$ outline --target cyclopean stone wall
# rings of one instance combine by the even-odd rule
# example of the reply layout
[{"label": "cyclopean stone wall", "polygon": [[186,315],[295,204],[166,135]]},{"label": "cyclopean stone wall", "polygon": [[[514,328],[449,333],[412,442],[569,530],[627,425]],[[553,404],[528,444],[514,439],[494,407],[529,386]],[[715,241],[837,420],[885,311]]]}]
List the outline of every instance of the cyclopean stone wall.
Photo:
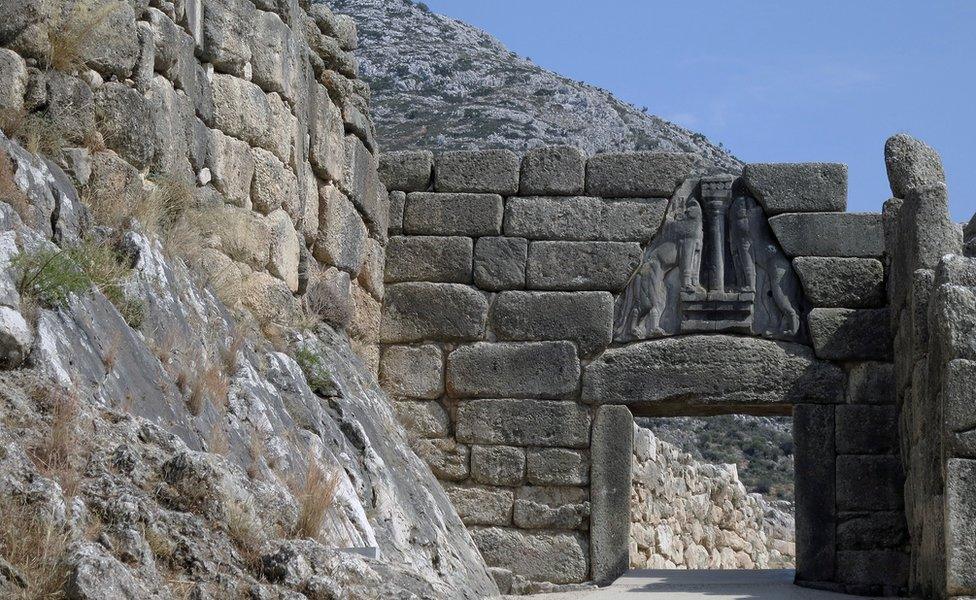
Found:
[{"label": "cyclopean stone wall", "polygon": [[797,578],[800,583],[859,591],[894,593],[906,583],[908,565],[897,446],[881,214],[846,214],[846,167],[831,164],[749,165],[741,176],[716,173],[692,155],[649,153],[586,156],[569,147],[531,150],[523,159],[502,150],[382,155],[380,176],[391,191],[390,238],[387,254],[380,379],[415,438],[414,445],[446,486],[503,588],[513,577],[519,590],[536,582],[608,581],[628,566],[633,414],[651,416],[723,413],[794,414],[797,458]]},{"label": "cyclopean stone wall", "polygon": [[139,205],[162,182],[177,181],[192,187],[200,211],[195,219],[204,239],[202,248],[179,247],[180,256],[191,256],[229,304],[242,303],[262,322],[287,321],[296,316],[300,300],[307,295],[316,298],[311,305],[331,322],[347,329],[359,354],[376,369],[388,196],[377,176],[376,145],[368,113],[369,89],[357,76],[355,24],[348,18],[334,15],[323,5],[296,1],[186,0],[174,2],[96,2],[96,9],[108,11],[79,69],[64,72],[46,67],[50,50],[43,26],[85,16],[81,10],[58,2],[0,1],[0,78],[4,83],[0,104],[5,124],[24,118],[43,125],[42,138],[54,137],[64,148],[51,157],[87,192],[90,204],[124,207]]}]

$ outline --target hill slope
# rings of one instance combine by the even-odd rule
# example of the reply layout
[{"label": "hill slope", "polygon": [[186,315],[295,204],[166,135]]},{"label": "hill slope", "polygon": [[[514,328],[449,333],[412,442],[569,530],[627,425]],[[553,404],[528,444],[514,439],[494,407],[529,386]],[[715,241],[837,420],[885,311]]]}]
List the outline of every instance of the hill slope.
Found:
[{"label": "hill slope", "polygon": [[522,150],[541,145],[568,144],[580,147],[590,153],[632,150],[686,151],[700,154],[716,164],[737,169],[740,162],[700,134],[689,131],[617,99],[607,91],[560,76],[514,54],[493,36],[452,18],[435,14],[408,0],[324,0],[333,10],[353,17],[359,26],[361,75],[372,87],[372,112],[382,150],[425,149],[455,149],[501,147]]}]

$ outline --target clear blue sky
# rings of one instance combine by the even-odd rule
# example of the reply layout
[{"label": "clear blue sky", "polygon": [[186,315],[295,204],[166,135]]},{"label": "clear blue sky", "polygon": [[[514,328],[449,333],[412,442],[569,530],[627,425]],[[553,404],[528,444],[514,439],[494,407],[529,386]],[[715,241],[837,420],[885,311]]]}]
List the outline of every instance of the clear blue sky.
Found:
[{"label": "clear blue sky", "polygon": [[831,0],[801,3],[778,0],[697,0],[693,2],[633,0],[425,0],[432,10],[463,20],[495,35],[515,52],[565,76],[606,88],[625,100],[709,137],[746,162],[828,161],[848,163],[850,171],[849,211],[878,211],[890,195],[883,162],[883,143],[889,135],[904,130],[930,143],[942,153],[948,174],[952,213],[957,221],[968,220],[976,210],[976,0]]}]

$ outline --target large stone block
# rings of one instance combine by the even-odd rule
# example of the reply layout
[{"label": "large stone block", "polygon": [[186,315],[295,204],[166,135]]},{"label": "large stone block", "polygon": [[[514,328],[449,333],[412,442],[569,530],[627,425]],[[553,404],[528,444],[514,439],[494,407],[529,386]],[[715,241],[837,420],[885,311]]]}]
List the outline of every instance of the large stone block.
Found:
[{"label": "large stone block", "polygon": [[484,295],[472,287],[456,284],[418,283],[404,283],[387,286],[384,301],[384,311],[381,338],[384,343],[407,343],[433,340],[444,341],[471,341],[479,339],[484,333],[489,305]]},{"label": "large stone block", "polygon": [[150,104],[142,93],[121,83],[107,82],[95,91],[95,118],[107,147],[115,151],[124,159],[138,169],[142,170],[148,167],[156,151],[154,135],[146,135],[145,128],[153,122],[153,114]]},{"label": "large stone block", "polygon": [[837,508],[842,511],[877,510],[899,510],[903,504],[903,492],[904,476],[899,459],[894,456],[838,455],[836,466]]},{"label": "large stone block", "polygon": [[250,43],[257,11],[252,3],[244,3],[233,0],[209,0],[202,3],[203,7],[198,50],[202,60],[213,64],[219,71],[233,74],[238,77],[244,77],[245,68],[251,59]]},{"label": "large stone block", "polygon": [[600,198],[578,197],[515,197],[508,200],[505,210],[504,232],[506,236],[542,240],[599,240],[603,232],[602,212],[603,202]]},{"label": "large stone block", "polygon": [[824,212],[845,211],[847,204],[847,165],[835,163],[761,163],[746,165],[743,174],[743,181],[765,210],[767,217],[783,213]]},{"label": "large stone block", "polygon": [[568,340],[574,342],[582,355],[588,355],[609,345],[612,337],[613,309],[613,297],[607,292],[524,292],[513,291],[501,293],[494,301],[489,319],[489,327],[499,340],[534,341]]},{"label": "large stone block", "polygon": [[769,223],[785,253],[790,256],[880,257],[884,251],[884,241],[881,215],[876,213],[788,213],[770,217]]},{"label": "large stone block", "polygon": [[949,459],[946,465],[945,510],[946,591],[949,596],[970,596],[976,593],[976,460]]},{"label": "large stone block", "polygon": [[628,198],[624,199],[603,200],[603,231],[600,238],[610,241],[635,241],[646,242],[651,240],[658,232],[663,221],[669,200],[660,198]]},{"label": "large stone block", "polygon": [[522,161],[519,193],[524,196],[539,195],[571,195],[583,193],[585,184],[585,173],[586,157],[580,149],[567,146],[557,146],[534,149],[526,153]]},{"label": "large stone block", "polygon": [[896,408],[891,405],[841,405],[836,408],[836,449],[838,454],[895,454],[898,449],[897,431],[898,425]]},{"label": "large stone block", "polygon": [[516,486],[521,484],[525,476],[526,452],[524,448],[508,446],[473,446],[471,452],[471,476],[474,481],[485,484],[504,486]]},{"label": "large stone block", "polygon": [[359,138],[353,135],[348,135],[345,142],[346,160],[340,187],[348,193],[350,199],[368,223],[377,223],[382,219],[385,223],[386,219],[379,214],[381,210],[385,209],[387,192],[382,187],[377,174],[377,161]]},{"label": "large stone block", "polygon": [[587,366],[583,375],[582,398],[586,402],[630,405],[638,413],[666,414],[674,411],[705,410],[712,405],[769,407],[801,403],[835,403],[843,401],[845,375],[838,367],[815,358],[809,348],[796,344],[759,339],[728,336],[686,336],[638,343],[609,350]]},{"label": "large stone block", "polygon": [[890,363],[865,362],[855,364],[850,370],[848,383],[847,400],[848,404],[894,404],[896,398],[894,383],[894,365]]},{"label": "large stone block", "polygon": [[837,556],[837,565],[836,580],[840,583],[858,586],[871,586],[872,594],[897,595],[907,583],[910,564],[909,556],[905,552],[898,550],[871,550],[855,551],[838,551]]},{"label": "large stone block", "polygon": [[886,300],[884,270],[882,263],[878,259],[831,257],[798,257],[793,260],[794,268],[802,283],[806,296],[814,306],[833,308],[872,308],[884,305]]},{"label": "large stone block", "polygon": [[640,261],[642,251],[639,243],[619,242],[575,242],[541,241],[530,243],[526,271],[526,281],[528,289],[559,290],[596,290],[619,291],[624,287]]},{"label": "large stone block", "polygon": [[272,153],[261,148],[252,148],[251,151],[254,168],[254,177],[252,181],[251,200],[254,209],[264,214],[268,214],[294,201],[298,194],[298,181],[296,175]]},{"label": "large stone block", "polygon": [[400,235],[403,231],[403,219],[406,200],[406,193],[392,190],[389,194],[389,235]]},{"label": "large stone block", "polygon": [[309,160],[316,175],[323,180],[337,182],[342,179],[346,156],[346,152],[343,123],[341,112],[333,103],[325,87],[314,83],[309,90]]},{"label": "large stone block", "polygon": [[411,447],[417,455],[427,462],[433,473],[439,480],[448,481],[461,481],[468,478],[470,471],[469,467],[470,449],[467,445],[457,443],[454,439],[448,438],[441,439],[417,439],[411,440]]},{"label": "large stone block", "polygon": [[525,288],[525,270],[528,252],[528,241],[522,238],[496,237],[481,237],[476,242],[474,252],[474,282],[481,289],[492,291]]},{"label": "large stone block", "polygon": [[522,487],[517,490],[514,508],[513,521],[516,526],[525,529],[579,529],[587,526],[590,513],[589,495],[587,490],[579,487]]},{"label": "large stone block", "polygon": [[888,309],[849,309],[819,308],[811,311],[808,316],[811,339],[817,356],[822,359],[837,360],[877,360],[884,361],[890,359],[892,343],[888,330],[889,314]]},{"label": "large stone block", "polygon": [[703,170],[702,161],[698,156],[688,153],[632,152],[630,153],[608,153],[595,155],[588,160],[586,170],[586,194],[606,198],[655,197],[670,197],[684,179]]},{"label": "large stone block", "polygon": [[543,447],[585,448],[589,446],[590,420],[588,408],[578,403],[565,401],[489,399],[464,401],[459,404],[456,426],[458,442],[474,444],[501,444]]},{"label": "large stone block", "polygon": [[842,550],[871,550],[885,548],[904,548],[909,539],[905,514],[900,511],[884,511],[880,512],[850,512],[838,514],[837,533],[837,547]]},{"label": "large stone block", "polygon": [[417,281],[452,283],[470,283],[472,279],[473,249],[473,240],[467,237],[419,236],[398,236],[390,239],[387,246],[385,272],[385,282],[390,283]]},{"label": "large stone block", "polygon": [[403,228],[405,233],[415,235],[427,235],[470,236],[475,237],[497,235],[501,234],[503,215],[503,201],[501,196],[490,194],[446,194],[413,192],[408,195],[404,209]]},{"label": "large stone block", "polygon": [[529,483],[535,485],[580,486],[589,485],[589,457],[586,452],[561,448],[529,449],[526,455],[526,478]]},{"label": "large stone block", "polygon": [[890,185],[893,194],[896,198],[907,199],[913,189],[919,189],[934,184],[945,183],[945,174],[941,158],[935,150],[923,142],[905,133],[900,133],[889,138],[885,145],[885,162]]},{"label": "large stone block", "polygon": [[391,396],[430,399],[438,399],[444,392],[444,378],[443,355],[439,346],[431,344],[416,346],[387,346],[383,349],[379,373],[379,380],[384,390]]},{"label": "large stone block", "polygon": [[576,392],[579,384],[580,365],[575,346],[568,341],[553,342],[511,343],[479,343],[460,347],[448,355],[447,370],[447,391],[452,397],[511,398],[542,398],[553,399],[566,397]]},{"label": "large stone block", "polygon": [[238,77],[219,73],[213,75],[212,83],[214,100],[214,121],[215,127],[228,135],[244,141],[254,147],[263,147],[268,141],[268,125],[271,119],[271,109],[265,93],[255,84]]},{"label": "large stone block", "polygon": [[430,188],[433,170],[433,154],[428,151],[401,151],[381,154],[379,158],[379,175],[381,180],[389,190],[408,192],[421,192],[426,191]]},{"label": "large stone block", "polygon": [[252,80],[268,92],[277,92],[293,101],[300,92],[300,75],[302,71],[301,44],[289,28],[278,15],[272,12],[258,11],[254,24],[254,33],[250,36]]},{"label": "large stone block", "polygon": [[412,436],[423,438],[444,438],[449,434],[450,418],[445,409],[438,402],[432,401],[397,400],[394,404],[395,411],[398,419]]},{"label": "large stone block", "polygon": [[795,455],[794,477],[796,504],[795,508],[796,580],[803,582],[827,582],[833,580],[836,563],[835,449],[834,442],[834,407],[802,404],[794,407],[793,428]]},{"label": "large stone block", "polygon": [[350,273],[354,276],[358,274],[363,262],[367,235],[367,229],[356,209],[344,194],[332,185],[328,184],[321,187],[319,193],[319,232],[313,248],[313,254],[317,260],[325,264],[334,266]]},{"label": "large stone block", "polygon": [[24,107],[24,97],[28,80],[28,73],[24,59],[14,51],[5,48],[0,50],[0,80],[7,83],[0,92],[0,110],[8,111],[12,114],[18,114]]},{"label": "large stone block", "polygon": [[284,281],[292,292],[297,292],[299,285],[300,242],[297,232],[291,219],[284,210],[278,209],[267,216],[271,236],[268,269],[271,274]]},{"label": "large stone block", "polygon": [[549,582],[559,584],[580,583],[587,580],[589,566],[586,538],[580,533],[538,533],[499,528],[475,528],[471,532],[473,538],[486,562],[489,566],[503,568],[532,581]]},{"label": "large stone block", "polygon": [[629,565],[631,472],[634,438],[634,425],[633,418],[627,408],[622,406],[602,406],[597,409],[593,424],[591,454],[592,458],[591,503],[591,532],[590,559],[592,567],[592,578],[597,584],[605,585],[626,571]]},{"label": "large stone block", "polygon": [[970,458],[976,457],[976,440],[973,435],[973,430],[976,426],[976,361],[957,359],[949,362],[945,367],[941,396],[941,403],[943,407],[945,424],[950,442],[948,452],[954,456]]},{"label": "large stone block", "polygon": [[474,486],[449,483],[444,485],[445,489],[461,519],[467,525],[498,525],[503,526],[511,524],[514,499],[514,494],[512,490],[493,487]]},{"label": "large stone block", "polygon": [[106,78],[111,77],[121,80],[130,77],[140,54],[135,10],[130,3],[113,4],[105,0],[93,3],[90,9],[93,13],[109,9],[98,26],[98,43],[83,45],[81,49],[86,63]]},{"label": "large stone block", "polygon": [[520,164],[519,157],[509,150],[446,151],[435,158],[435,189],[440,192],[463,192],[499,194],[508,196],[518,193]]},{"label": "large stone block", "polygon": [[207,165],[211,172],[213,184],[224,197],[225,201],[236,206],[247,209],[251,209],[251,187],[254,171],[254,164],[250,149],[247,143],[228,136],[217,130],[209,130],[211,135],[207,160]]}]

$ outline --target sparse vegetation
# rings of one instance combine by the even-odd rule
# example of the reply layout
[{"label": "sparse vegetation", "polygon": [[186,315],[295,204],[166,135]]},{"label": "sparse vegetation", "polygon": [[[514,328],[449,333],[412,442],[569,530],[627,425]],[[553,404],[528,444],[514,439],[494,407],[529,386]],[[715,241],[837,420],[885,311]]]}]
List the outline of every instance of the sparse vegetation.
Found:
[{"label": "sparse vegetation", "polygon": [[[189,386],[189,394],[187,398],[187,408],[195,417],[202,413],[208,401],[215,407],[222,411],[226,409],[229,383],[225,375],[218,366],[214,365],[196,373]],[[185,390],[186,381],[189,377],[184,370],[181,373],[183,381],[181,388]]]},{"label": "sparse vegetation", "polygon": [[17,185],[15,181],[15,170],[13,162],[11,158],[6,152],[0,151],[0,201],[8,203],[26,224],[31,225],[34,220],[30,205],[29,199],[23,191]]},{"label": "sparse vegetation", "polygon": [[321,356],[307,347],[299,347],[294,352],[294,358],[301,368],[312,391],[322,396],[335,396],[338,392],[336,384],[331,372]]},{"label": "sparse vegetation", "polygon": [[252,506],[238,498],[225,501],[226,524],[229,537],[234,543],[244,563],[255,572],[260,570],[261,550],[266,538],[263,524],[256,514]]},{"label": "sparse vegetation", "polygon": [[16,570],[16,575],[13,579],[15,586],[7,586],[16,600],[54,599],[63,598],[63,589],[69,572],[63,559],[68,542],[68,534],[37,505],[32,505],[24,497],[4,496],[0,498],[0,556]]},{"label": "sparse vegetation", "polygon": [[70,73],[77,72],[85,66],[87,54],[102,34],[104,26],[111,15],[122,7],[122,3],[113,1],[105,2],[97,0],[76,0],[68,6],[63,8],[54,3],[54,17],[48,21],[47,35],[50,46],[50,55],[47,62],[54,69]]},{"label": "sparse vegetation", "polygon": [[334,470],[327,472],[322,469],[314,459],[310,459],[304,482],[301,486],[296,486],[295,494],[299,504],[299,511],[298,518],[292,531],[292,537],[303,539],[315,539],[319,537],[324,520],[334,501],[340,482],[338,471]]}]

